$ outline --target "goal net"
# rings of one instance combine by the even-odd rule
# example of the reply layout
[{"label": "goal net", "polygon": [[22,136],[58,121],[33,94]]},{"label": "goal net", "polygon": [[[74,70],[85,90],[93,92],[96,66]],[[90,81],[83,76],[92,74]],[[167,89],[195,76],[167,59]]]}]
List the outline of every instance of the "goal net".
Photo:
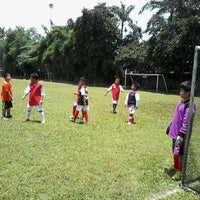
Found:
[{"label": "goal net", "polygon": [[164,75],[162,74],[146,74],[134,73],[133,71],[129,71],[127,68],[125,71],[125,77],[124,86],[126,89],[128,85],[130,87],[132,82],[135,81],[139,82],[141,87],[142,88],[148,90],[152,90],[152,89],[156,91],[157,93],[160,90],[166,90],[167,93],[168,91],[168,90]]},{"label": "goal net", "polygon": [[[182,178],[181,182],[183,189],[194,192],[195,193],[200,194],[200,66],[198,63],[198,61],[200,57],[200,46],[196,46],[195,49],[193,68],[192,83],[190,100],[189,115],[188,127],[185,141],[184,152],[183,165]],[[196,105],[196,111],[195,116],[193,116],[192,111],[192,107],[193,101]]]}]

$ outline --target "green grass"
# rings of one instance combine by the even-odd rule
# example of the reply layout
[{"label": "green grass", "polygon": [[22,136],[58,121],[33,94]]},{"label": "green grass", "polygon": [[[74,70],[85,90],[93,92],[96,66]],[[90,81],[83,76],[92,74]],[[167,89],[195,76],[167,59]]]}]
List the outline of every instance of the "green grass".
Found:
[{"label": "green grass", "polygon": [[[46,92],[46,96],[44,102],[46,121],[45,125],[35,122],[41,118],[35,109],[33,110],[31,116],[32,121],[25,123],[24,122],[27,99],[23,102],[21,99],[24,90],[28,83],[28,80],[20,80],[12,79],[14,97],[12,113],[13,118],[6,121],[0,120],[0,199],[11,200],[37,200],[87,200],[91,199],[108,200],[126,199],[135,200],[141,200],[166,191],[179,187],[179,183],[173,181],[164,172],[164,168],[172,166],[171,141],[165,134],[165,130],[169,123],[173,115],[175,107],[179,99],[178,95],[169,95],[140,91],[141,100],[140,106],[135,115],[136,124],[132,125],[127,125],[127,109],[124,105],[125,96],[127,91],[121,94],[117,115],[112,114],[111,98],[108,94],[105,98],[104,94],[107,88],[89,87],[89,102],[90,106],[89,117],[89,124],[72,123],[68,119],[72,111],[72,107],[75,97],[72,93],[77,90],[77,86],[63,83],[43,82]],[[182,190],[177,194],[172,195],[166,199],[177,199],[177,197],[190,200],[198,199],[200,197]],[[0,78],[1,83],[4,80]]]}]

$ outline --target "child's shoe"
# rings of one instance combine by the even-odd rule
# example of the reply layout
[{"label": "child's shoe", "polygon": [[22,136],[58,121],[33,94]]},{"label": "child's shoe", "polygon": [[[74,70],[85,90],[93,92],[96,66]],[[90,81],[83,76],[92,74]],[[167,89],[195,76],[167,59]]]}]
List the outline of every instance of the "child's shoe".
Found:
[{"label": "child's shoe", "polygon": [[26,122],[31,121],[27,118],[23,121]]},{"label": "child's shoe", "polygon": [[45,124],[45,120],[44,118],[41,122],[41,124]]},{"label": "child's shoe", "polygon": [[70,121],[74,121],[74,120],[73,116],[70,116],[69,119]]},{"label": "child's shoe", "polygon": [[8,120],[6,117],[2,116],[2,120]]},{"label": "child's shoe", "polygon": [[7,118],[11,118],[14,117],[10,114],[7,114],[6,117]]},{"label": "child's shoe", "polygon": [[181,175],[182,175],[181,171],[177,171],[173,177],[172,175],[172,179],[175,181],[180,181],[181,179]]}]

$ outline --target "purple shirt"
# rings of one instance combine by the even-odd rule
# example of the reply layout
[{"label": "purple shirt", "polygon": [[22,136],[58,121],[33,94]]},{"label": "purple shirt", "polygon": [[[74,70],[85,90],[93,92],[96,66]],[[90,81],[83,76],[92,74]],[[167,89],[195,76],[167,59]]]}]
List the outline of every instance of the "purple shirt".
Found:
[{"label": "purple shirt", "polygon": [[[185,105],[184,101],[180,101],[177,105],[176,108],[172,121],[169,132],[169,137],[176,139],[180,132],[181,133],[186,134],[187,130],[187,126],[189,114],[189,107],[185,107]],[[193,113],[197,112],[196,111],[196,107],[194,103],[193,105]]]}]

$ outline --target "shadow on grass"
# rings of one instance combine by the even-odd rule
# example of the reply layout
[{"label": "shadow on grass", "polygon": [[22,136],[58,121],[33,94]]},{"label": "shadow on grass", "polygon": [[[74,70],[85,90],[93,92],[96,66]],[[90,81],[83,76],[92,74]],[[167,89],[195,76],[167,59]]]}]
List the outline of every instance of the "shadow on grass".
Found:
[{"label": "shadow on grass", "polygon": [[169,168],[168,170],[168,168],[164,168],[164,172],[170,177],[174,176],[174,174],[175,174],[177,170],[173,168]]}]

